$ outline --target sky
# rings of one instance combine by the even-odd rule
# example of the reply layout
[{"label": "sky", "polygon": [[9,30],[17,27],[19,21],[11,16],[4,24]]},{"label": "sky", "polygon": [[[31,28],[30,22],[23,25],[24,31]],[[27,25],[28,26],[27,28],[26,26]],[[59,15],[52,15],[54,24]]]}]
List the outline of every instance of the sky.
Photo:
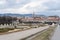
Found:
[{"label": "sky", "polygon": [[60,15],[60,0],[0,0],[0,13],[16,13],[23,14],[27,14],[35,12],[37,14],[43,14],[56,15]]}]

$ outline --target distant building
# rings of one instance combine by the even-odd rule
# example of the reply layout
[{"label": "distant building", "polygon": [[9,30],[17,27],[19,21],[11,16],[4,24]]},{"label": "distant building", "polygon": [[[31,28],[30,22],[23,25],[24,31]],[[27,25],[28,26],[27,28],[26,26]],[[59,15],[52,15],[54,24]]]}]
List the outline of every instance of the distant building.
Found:
[{"label": "distant building", "polygon": [[19,22],[22,23],[43,23],[48,22],[46,23],[50,22],[49,23],[51,22],[54,23],[58,23],[59,21],[59,16],[48,16],[48,17],[43,15],[39,16],[36,15],[32,17],[22,17],[18,18]]},{"label": "distant building", "polygon": [[42,22],[43,23],[44,22],[46,18],[44,17],[39,17],[35,16],[37,17],[28,17],[18,19],[20,18],[17,19],[20,20],[21,23],[21,21],[24,22],[33,22],[37,23],[38,22]]},{"label": "distant building", "polygon": [[58,24],[59,20],[59,16],[48,16],[45,22],[47,24],[52,25],[54,22],[54,24]]},{"label": "distant building", "polygon": [[52,22],[58,22],[59,20],[59,16],[48,16],[47,19],[47,21]]}]

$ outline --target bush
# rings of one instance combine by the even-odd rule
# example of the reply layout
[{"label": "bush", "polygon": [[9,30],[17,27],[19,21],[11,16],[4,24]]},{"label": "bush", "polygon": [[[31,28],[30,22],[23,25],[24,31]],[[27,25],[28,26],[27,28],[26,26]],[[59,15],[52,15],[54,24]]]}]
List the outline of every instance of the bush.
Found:
[{"label": "bush", "polygon": [[10,30],[14,30],[14,28],[0,28],[0,33],[4,32],[8,32]]},{"label": "bush", "polygon": [[3,28],[2,28],[1,27],[0,32],[6,32],[10,30]]}]

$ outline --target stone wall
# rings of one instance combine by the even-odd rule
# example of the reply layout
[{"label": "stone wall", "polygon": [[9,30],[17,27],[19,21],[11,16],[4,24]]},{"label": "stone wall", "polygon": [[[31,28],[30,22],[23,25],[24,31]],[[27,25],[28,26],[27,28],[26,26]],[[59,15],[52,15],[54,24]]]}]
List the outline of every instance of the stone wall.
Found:
[{"label": "stone wall", "polygon": [[1,23],[0,28],[14,28],[14,27],[11,23],[10,25],[6,24],[2,25]]}]

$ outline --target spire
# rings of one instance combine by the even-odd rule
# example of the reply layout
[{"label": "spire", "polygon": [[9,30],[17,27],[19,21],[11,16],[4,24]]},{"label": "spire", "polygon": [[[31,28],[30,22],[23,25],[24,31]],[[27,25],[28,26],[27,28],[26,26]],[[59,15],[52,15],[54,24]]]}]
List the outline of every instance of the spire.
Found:
[{"label": "spire", "polygon": [[33,11],[32,16],[34,19],[35,15],[35,12]]}]

